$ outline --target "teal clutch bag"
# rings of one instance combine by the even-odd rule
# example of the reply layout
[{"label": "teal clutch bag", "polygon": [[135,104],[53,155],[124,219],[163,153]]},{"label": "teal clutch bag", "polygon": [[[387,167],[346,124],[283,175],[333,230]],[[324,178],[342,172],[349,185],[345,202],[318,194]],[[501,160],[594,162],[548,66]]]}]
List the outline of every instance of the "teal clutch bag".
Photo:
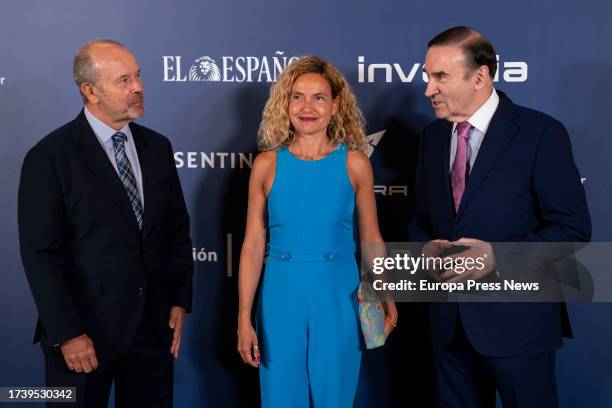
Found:
[{"label": "teal clutch bag", "polygon": [[359,306],[359,312],[361,328],[367,349],[373,349],[385,345],[384,324],[385,315],[383,306],[380,299],[370,284],[366,282],[361,282],[357,291]]}]

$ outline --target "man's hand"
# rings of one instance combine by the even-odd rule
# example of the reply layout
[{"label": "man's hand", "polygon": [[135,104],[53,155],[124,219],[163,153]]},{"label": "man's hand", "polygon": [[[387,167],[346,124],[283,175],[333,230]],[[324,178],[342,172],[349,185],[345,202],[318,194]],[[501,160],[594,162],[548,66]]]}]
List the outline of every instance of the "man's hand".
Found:
[{"label": "man's hand", "polygon": [[172,306],[170,312],[169,326],[173,331],[173,335],[172,344],[170,349],[170,353],[174,356],[175,359],[178,359],[181,340],[182,330],[184,321],[185,313],[185,309],[181,307],[177,306]]},{"label": "man's hand", "polygon": [[[444,250],[451,247],[451,243],[447,240],[432,240],[425,244],[422,249],[422,254],[427,258],[438,258]],[[436,268],[436,264],[437,263],[433,262],[433,268],[426,270],[436,281],[441,282],[442,280],[441,275],[443,271]]]},{"label": "man's hand", "polygon": [[463,265],[464,271],[460,273],[455,270],[448,270],[441,274],[442,281],[450,283],[466,281],[467,280],[477,280],[487,275],[496,269],[496,261],[492,246],[487,242],[470,238],[462,238],[456,241],[450,242],[450,246],[464,246],[469,248],[462,252],[450,255],[444,258],[444,262],[451,258],[455,264],[455,258],[464,258],[464,263],[466,258],[470,258],[474,260],[480,259],[481,263],[477,262],[473,263],[469,268]]},{"label": "man's hand", "polygon": [[92,340],[85,334],[66,341],[61,344],[61,350],[67,365],[69,369],[78,373],[89,373],[98,368],[98,362]]}]

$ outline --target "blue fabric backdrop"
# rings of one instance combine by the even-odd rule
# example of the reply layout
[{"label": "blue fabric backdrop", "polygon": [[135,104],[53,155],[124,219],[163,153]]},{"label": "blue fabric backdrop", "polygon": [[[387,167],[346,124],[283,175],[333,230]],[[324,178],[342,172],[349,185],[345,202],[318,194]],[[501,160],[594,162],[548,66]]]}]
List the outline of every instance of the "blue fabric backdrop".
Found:
[{"label": "blue fabric backdrop", "polygon": [[[612,53],[610,48],[612,3],[601,0],[581,4],[568,0],[495,2],[473,1],[311,1],[307,2],[227,0],[127,1],[10,0],[0,3],[0,200],[2,280],[0,287],[0,386],[43,385],[42,357],[38,347],[30,344],[36,313],[18,255],[16,201],[19,170],[26,151],[45,134],[73,118],[81,108],[81,100],[71,78],[72,55],[87,39],[110,38],[123,42],[134,52],[143,69],[147,114],[139,121],[171,138],[191,217],[196,260],[194,311],[188,321],[180,359],[176,365],[176,407],[248,407],[257,405],[257,372],[242,365],[235,350],[236,275],[246,210],[246,189],[260,115],[271,82],[291,58],[315,53],[328,59],[345,73],[358,97],[368,123],[368,134],[374,134],[372,159],[383,237],[388,241],[405,241],[413,199],[412,182],[416,140],[423,126],[434,118],[424,93],[421,65],[429,38],[448,27],[462,23],[477,28],[491,39],[499,54],[500,74],[495,86],[519,103],[548,113],[560,119],[569,129],[577,163],[585,183],[593,221],[594,241],[610,241],[612,191],[610,187],[612,140],[608,130],[612,128]],[[400,325],[386,349],[369,352],[364,360],[360,389],[360,407],[429,406],[433,400],[432,362],[428,336],[426,304],[400,305]],[[612,407],[612,329],[610,304],[571,304],[570,311],[576,337],[558,352],[558,376],[561,407]],[[203,60],[219,68],[220,81],[197,81],[215,77],[196,69]]]}]

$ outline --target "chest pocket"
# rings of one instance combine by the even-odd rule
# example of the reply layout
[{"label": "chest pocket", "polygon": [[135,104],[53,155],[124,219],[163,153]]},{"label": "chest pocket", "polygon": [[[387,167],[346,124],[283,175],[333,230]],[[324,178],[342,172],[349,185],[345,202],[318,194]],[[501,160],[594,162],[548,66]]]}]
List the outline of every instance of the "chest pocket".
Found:
[{"label": "chest pocket", "polygon": [[485,182],[490,183],[497,183],[513,181],[517,181],[524,177],[526,172],[524,167],[517,165],[506,166],[508,165],[499,167],[497,166],[492,169],[487,176]]}]

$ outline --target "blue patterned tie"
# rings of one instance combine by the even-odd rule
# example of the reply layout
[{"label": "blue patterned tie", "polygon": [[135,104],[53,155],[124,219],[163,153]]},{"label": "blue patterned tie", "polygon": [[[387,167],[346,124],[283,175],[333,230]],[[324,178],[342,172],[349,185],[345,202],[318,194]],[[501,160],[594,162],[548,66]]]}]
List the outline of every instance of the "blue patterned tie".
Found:
[{"label": "blue patterned tie", "polygon": [[121,132],[117,132],[112,137],[114,150],[118,172],[122,183],[127,194],[139,227],[142,231],[143,219],[143,208],[141,203],[137,185],[129,160],[126,155],[125,150],[125,141],[127,140],[127,136]]}]

